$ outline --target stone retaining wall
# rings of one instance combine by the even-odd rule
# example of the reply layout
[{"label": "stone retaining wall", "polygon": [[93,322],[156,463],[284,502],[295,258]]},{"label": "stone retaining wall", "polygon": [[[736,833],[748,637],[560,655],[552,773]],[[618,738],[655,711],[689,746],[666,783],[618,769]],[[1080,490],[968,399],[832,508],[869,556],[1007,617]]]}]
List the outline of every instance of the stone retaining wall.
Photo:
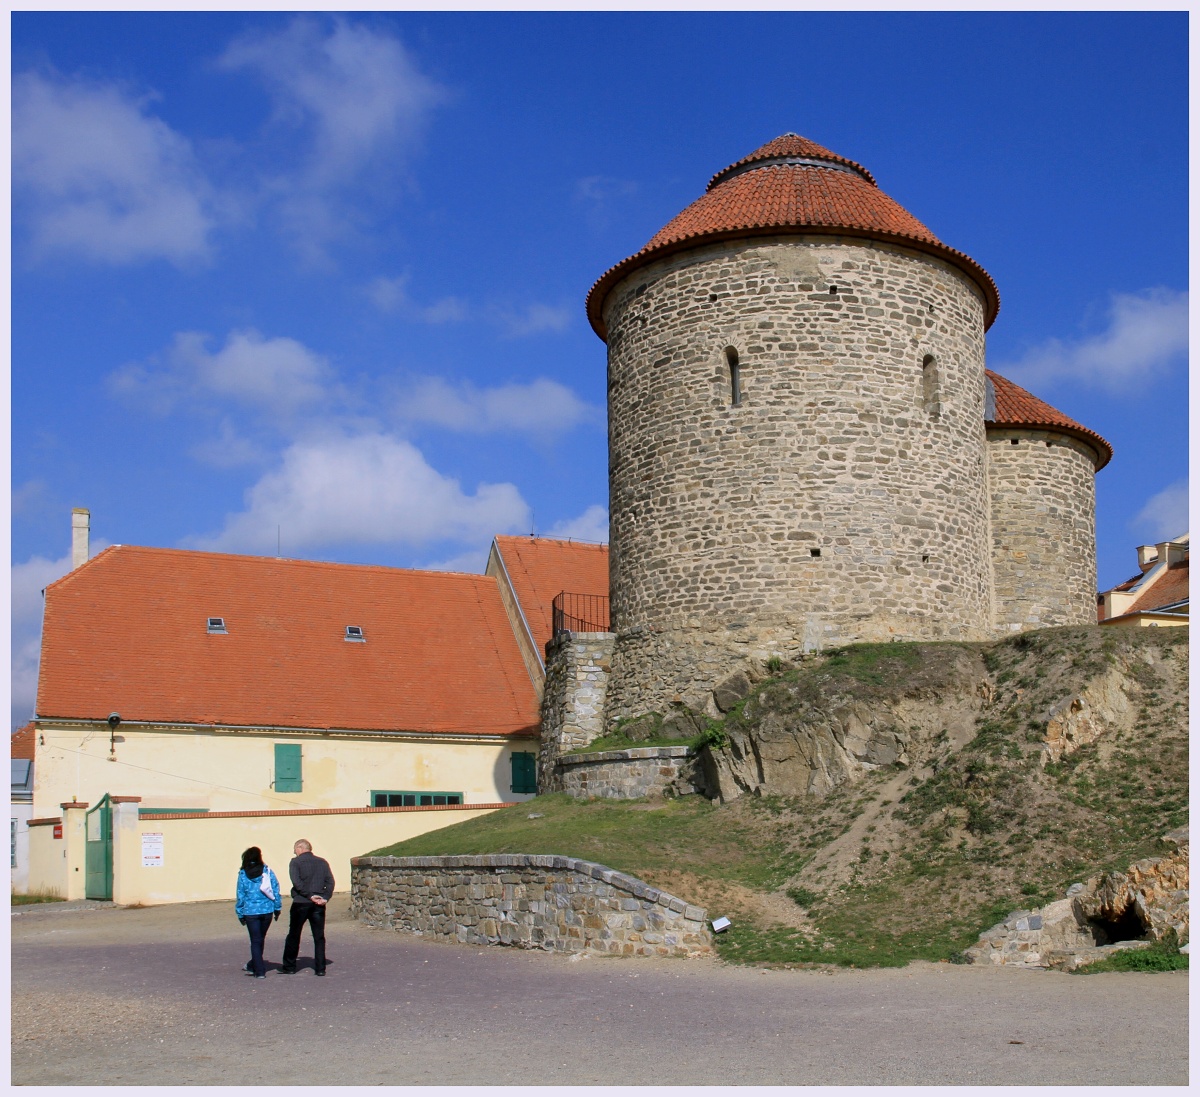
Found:
[{"label": "stone retaining wall", "polygon": [[359,857],[351,862],[351,914],[365,924],[476,944],[495,944],[562,952],[636,956],[700,956],[713,951],[706,911],[636,879],[596,863],[555,855],[498,854],[481,856],[407,857]]},{"label": "stone retaining wall", "polygon": [[562,755],[558,761],[558,787],[575,798],[598,798],[631,799],[662,795],[669,789],[679,795],[696,791],[692,781],[695,753],[692,747],[681,745],[637,748],[582,754]]}]

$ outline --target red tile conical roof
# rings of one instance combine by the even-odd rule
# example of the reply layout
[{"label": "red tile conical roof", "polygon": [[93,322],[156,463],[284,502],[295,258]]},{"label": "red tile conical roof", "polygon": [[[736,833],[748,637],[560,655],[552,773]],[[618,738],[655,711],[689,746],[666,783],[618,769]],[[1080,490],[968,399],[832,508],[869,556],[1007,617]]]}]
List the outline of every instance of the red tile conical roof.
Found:
[{"label": "red tile conical roof", "polygon": [[987,272],[968,256],[943,244],[929,229],[879,189],[872,175],[863,167],[796,134],[784,134],[713,176],[705,193],[654,235],[644,248],[606,272],[591,288],[586,302],[590,322],[601,338],[607,338],[602,309],[609,291],[631,271],[670,254],[714,241],[790,233],[825,233],[862,237],[901,244],[939,257],[960,269],[978,286],[985,300],[985,325],[990,327],[999,309],[999,293]]},{"label": "red tile conical roof", "polygon": [[1079,439],[1096,451],[1096,470],[1102,469],[1111,459],[1113,454],[1112,447],[1102,436],[1078,423],[1014,383],[991,370],[984,370],[992,391],[989,404],[995,405],[987,424],[996,427],[1051,428]]}]

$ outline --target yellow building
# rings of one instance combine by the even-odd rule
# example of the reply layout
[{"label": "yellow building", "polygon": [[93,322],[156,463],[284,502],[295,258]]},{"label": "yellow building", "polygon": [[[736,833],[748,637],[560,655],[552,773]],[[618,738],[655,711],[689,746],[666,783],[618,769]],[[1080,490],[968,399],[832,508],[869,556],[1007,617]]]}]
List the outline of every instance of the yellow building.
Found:
[{"label": "yellow building", "polygon": [[272,863],[285,866],[294,838],[306,837],[331,860],[340,888],[349,884],[349,856],[527,798],[535,793],[540,683],[529,668],[528,633],[515,627],[545,614],[529,591],[514,591],[505,574],[467,575],[115,545],[47,588],[37,706],[29,889],[148,903],[231,895],[241,849],[259,843]]}]

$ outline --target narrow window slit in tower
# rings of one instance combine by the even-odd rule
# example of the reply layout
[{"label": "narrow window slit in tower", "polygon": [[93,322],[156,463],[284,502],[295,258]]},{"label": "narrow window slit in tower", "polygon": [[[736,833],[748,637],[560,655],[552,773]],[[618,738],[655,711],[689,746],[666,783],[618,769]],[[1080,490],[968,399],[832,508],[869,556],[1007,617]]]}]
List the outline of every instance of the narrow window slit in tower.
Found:
[{"label": "narrow window slit in tower", "polygon": [[933,355],[925,355],[922,364],[922,390],[924,409],[927,414],[934,418],[939,418],[941,413],[940,396],[940,381],[937,360]]},{"label": "narrow window slit in tower", "polygon": [[738,406],[742,401],[742,393],[740,379],[740,366],[738,352],[732,347],[726,347],[725,354],[729,369],[731,400],[731,406]]}]

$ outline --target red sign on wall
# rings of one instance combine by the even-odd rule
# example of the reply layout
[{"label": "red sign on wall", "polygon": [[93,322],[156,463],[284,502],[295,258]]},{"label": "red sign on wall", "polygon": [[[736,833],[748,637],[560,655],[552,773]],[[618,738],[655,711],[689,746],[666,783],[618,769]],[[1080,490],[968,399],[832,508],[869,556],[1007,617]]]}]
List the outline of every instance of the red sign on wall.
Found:
[{"label": "red sign on wall", "polygon": [[62,839],[63,835],[63,828],[61,823],[53,824],[53,839]]}]

